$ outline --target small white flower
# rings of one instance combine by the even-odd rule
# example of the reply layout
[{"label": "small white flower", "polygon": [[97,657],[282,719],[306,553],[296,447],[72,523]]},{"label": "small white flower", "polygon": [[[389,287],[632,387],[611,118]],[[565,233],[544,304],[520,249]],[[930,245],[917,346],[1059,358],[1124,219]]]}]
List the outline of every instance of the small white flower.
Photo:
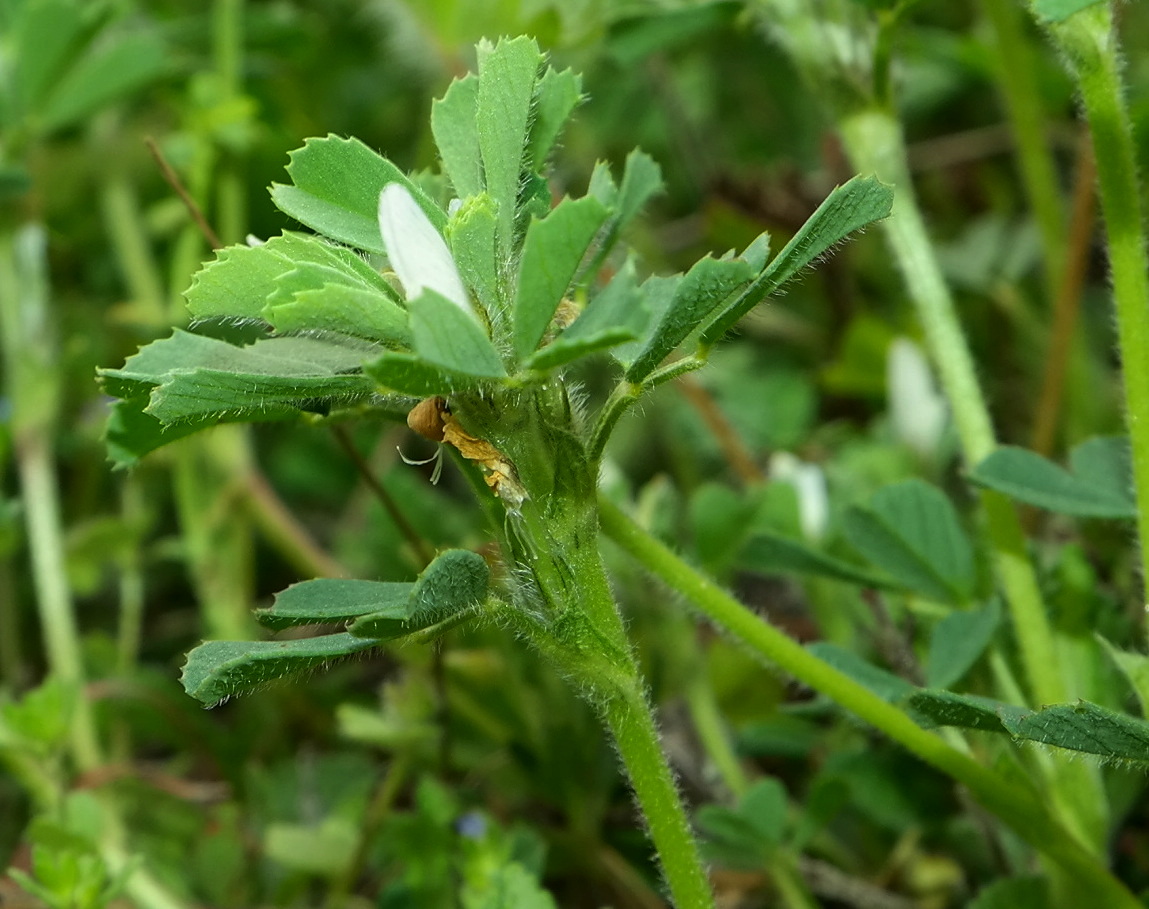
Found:
[{"label": "small white flower", "polygon": [[936,453],[946,426],[948,412],[947,403],[938,390],[925,357],[919,347],[907,338],[899,337],[890,344],[887,359],[887,389],[889,413],[894,436],[923,458],[930,460]]},{"label": "small white flower", "polygon": [[378,217],[383,244],[392,268],[400,281],[408,300],[414,300],[426,289],[431,289],[454,303],[471,315],[475,316],[465,288],[447,244],[407,189],[398,183],[385,185],[379,197]]},{"label": "small white flower", "polygon": [[805,462],[787,452],[777,452],[769,460],[769,475],[776,481],[788,483],[794,488],[797,495],[799,510],[799,521],[803,534],[808,541],[817,542],[824,536],[829,520],[829,508],[827,486],[824,473],[818,465]]}]

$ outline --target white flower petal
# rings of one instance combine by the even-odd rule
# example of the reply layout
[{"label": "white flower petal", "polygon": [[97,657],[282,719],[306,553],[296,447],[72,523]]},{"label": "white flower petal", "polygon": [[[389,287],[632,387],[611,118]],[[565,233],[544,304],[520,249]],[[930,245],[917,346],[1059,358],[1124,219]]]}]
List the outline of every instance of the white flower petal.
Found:
[{"label": "white flower petal", "polygon": [[467,293],[446,243],[406,188],[397,183],[390,183],[380,193],[378,214],[382,241],[392,268],[400,281],[409,300],[415,299],[426,289],[434,290],[473,315]]},{"label": "white flower petal", "polygon": [[916,344],[905,338],[897,338],[891,343],[887,357],[887,385],[888,405],[893,432],[896,437],[923,458],[932,458],[937,451],[947,422],[948,407],[944,398],[939,392],[924,354]]},{"label": "white flower petal", "polygon": [[829,522],[829,506],[826,479],[822,470],[818,465],[806,462],[787,452],[777,452],[770,458],[769,473],[774,480],[789,483],[795,490],[798,500],[800,525],[806,539],[816,543],[824,536]]}]

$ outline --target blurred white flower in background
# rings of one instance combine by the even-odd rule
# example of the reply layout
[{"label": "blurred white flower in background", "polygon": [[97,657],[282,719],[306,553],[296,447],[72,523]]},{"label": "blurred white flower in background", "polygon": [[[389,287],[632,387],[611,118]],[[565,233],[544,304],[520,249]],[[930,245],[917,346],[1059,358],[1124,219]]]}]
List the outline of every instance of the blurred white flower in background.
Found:
[{"label": "blurred white flower in background", "polygon": [[824,535],[829,522],[829,506],[826,479],[820,466],[805,462],[789,452],[776,452],[769,460],[769,475],[773,480],[790,484],[795,490],[798,499],[800,527],[806,539],[811,542],[819,542]]},{"label": "blurred white flower in background", "polygon": [[890,344],[887,356],[887,398],[891,425],[895,437],[923,459],[931,460],[936,456],[948,420],[948,407],[944,397],[939,392],[929,365],[920,347],[908,338],[898,337]]},{"label": "blurred white flower in background", "polygon": [[414,300],[426,289],[431,289],[457,305],[473,317],[476,315],[447,244],[407,189],[399,183],[390,183],[380,192],[378,214],[382,239],[391,267],[402,284],[407,300]]}]

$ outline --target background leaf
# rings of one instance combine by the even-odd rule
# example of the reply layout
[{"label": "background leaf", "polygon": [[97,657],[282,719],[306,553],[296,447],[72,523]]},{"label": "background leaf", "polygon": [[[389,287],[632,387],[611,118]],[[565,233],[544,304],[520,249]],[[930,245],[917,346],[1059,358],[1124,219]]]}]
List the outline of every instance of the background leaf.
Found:
[{"label": "background leaf", "polygon": [[920,480],[913,479],[885,487],[872,497],[869,507],[852,507],[843,517],[843,531],[850,544],[868,559],[909,588],[931,599],[958,604],[966,602],[972,594],[975,578],[972,552],[969,541],[949,501],[939,490]]},{"label": "background leaf", "polygon": [[742,568],[767,574],[808,575],[824,577],[856,584],[863,587],[885,590],[903,590],[902,586],[890,577],[870,572],[859,566],[843,561],[811,547],[796,539],[767,531],[758,531],[747,543],[738,558],[738,563]]},{"label": "background leaf", "polygon": [[1001,446],[972,469],[968,477],[974,483],[1003,493],[1017,500],[1056,512],[1080,517],[1131,518],[1136,516],[1136,508],[1131,495],[1128,443],[1124,437],[1093,438],[1074,449],[1070,458],[1073,474],[1030,450],[1012,446]]},{"label": "background leaf", "polygon": [[994,636],[1000,621],[1000,609],[997,599],[992,599],[984,608],[973,611],[958,610],[951,613],[938,622],[931,635],[928,657],[925,665],[927,685],[934,688],[948,688],[960,680],[979,658]]}]

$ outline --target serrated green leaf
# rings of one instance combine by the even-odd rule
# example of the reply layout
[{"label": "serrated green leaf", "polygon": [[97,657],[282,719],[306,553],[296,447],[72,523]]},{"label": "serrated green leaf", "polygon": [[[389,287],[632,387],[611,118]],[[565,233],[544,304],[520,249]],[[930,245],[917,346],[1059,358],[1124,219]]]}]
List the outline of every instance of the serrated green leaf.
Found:
[{"label": "serrated green leaf", "polygon": [[412,341],[407,312],[388,297],[368,288],[329,283],[313,289],[296,290],[287,302],[266,306],[263,313],[266,321],[281,333],[315,331],[340,334],[388,344],[407,346]]},{"label": "serrated green leaf", "polygon": [[649,312],[637,285],[633,263],[628,261],[605,288],[591,300],[582,314],[551,343],[534,354],[526,364],[533,369],[548,370],[600,350],[606,349],[637,337],[649,320]]},{"label": "serrated green leaf", "polygon": [[401,619],[397,620],[393,610],[386,610],[362,616],[349,627],[349,632],[356,635],[377,638],[394,637],[426,628],[458,613],[478,605],[486,595],[490,578],[490,571],[484,559],[476,553],[465,550],[447,550],[439,555],[422,573],[412,587]]},{"label": "serrated green leaf", "polygon": [[892,208],[893,189],[874,178],[858,176],[833,190],[814,213],[763,271],[760,277],[704,330],[701,340],[704,345],[712,345],[729,331],[739,319],[765,298],[776,292],[797,274],[854,232],[888,216]]},{"label": "serrated green leaf", "polygon": [[514,344],[517,355],[524,360],[535,350],[566,291],[593,238],[606,219],[608,212],[595,198],[589,196],[577,200],[565,199],[542,220],[531,221],[525,238],[513,311],[514,319]]},{"label": "serrated green leaf", "polygon": [[873,496],[868,507],[852,507],[843,517],[843,530],[846,538],[857,551],[907,587],[933,600],[961,605],[970,599],[976,579],[971,546],[950,502],[939,490],[922,481],[914,479],[885,487]]},{"label": "serrated green leaf", "polygon": [[907,701],[912,707],[940,724],[1008,733],[1025,740],[1119,760],[1149,762],[1149,722],[1085,701],[1047,706],[1035,711],[976,696],[927,689],[916,692]]},{"label": "serrated green leaf", "polygon": [[415,350],[420,357],[432,364],[450,371],[486,378],[501,378],[507,376],[497,351],[476,319],[457,305],[431,289],[426,289],[419,298],[409,302],[410,318]]},{"label": "serrated green leaf", "polygon": [[771,239],[769,232],[763,232],[756,237],[738,257],[750,264],[757,272],[764,267],[769,256]]},{"label": "serrated green leaf", "polygon": [[625,368],[629,368],[647,345],[654,330],[663,320],[674,302],[676,291],[684,276],[680,274],[668,276],[651,275],[643,282],[639,289],[641,298],[648,316],[647,321],[637,340],[623,345],[612,351],[612,356]]},{"label": "serrated green leaf", "polygon": [[371,613],[392,614],[399,623],[407,620],[414,583],[384,582],[350,579],[331,579],[323,578],[297,583],[276,594],[272,607],[256,610],[256,617],[263,625],[276,630],[305,624],[346,622]]},{"label": "serrated green leaf", "polygon": [[548,67],[538,81],[530,126],[529,146],[527,156],[530,166],[537,170],[544,166],[564,126],[581,99],[581,76],[570,70],[557,71]]},{"label": "serrated green leaf", "polygon": [[318,401],[343,403],[369,396],[374,389],[374,383],[364,375],[293,376],[263,375],[206,369],[198,369],[172,374],[152,392],[146,411],[167,425],[229,414],[256,421],[282,419]]},{"label": "serrated green leaf", "polygon": [[617,204],[619,192],[618,187],[614,179],[608,162],[597,160],[593,169],[591,177],[588,183],[587,195],[592,196],[600,201],[606,208],[617,211]]},{"label": "serrated green leaf", "polygon": [[304,337],[271,338],[243,348],[177,330],[172,337],[149,345],[128,360],[121,370],[100,370],[106,390],[119,397],[136,398],[148,392],[151,399],[145,411],[164,423],[201,419],[210,414],[241,414],[256,420],[281,418],[287,411],[318,399],[335,398],[344,399],[369,394],[375,386],[366,376],[349,374],[374,354],[378,347],[349,339],[338,342]]},{"label": "serrated green leaf", "polygon": [[432,102],[431,127],[444,169],[459,199],[466,200],[483,192],[482,160],[480,151],[477,124],[479,78],[472,73],[453,81],[442,98]]},{"label": "serrated green leaf", "polygon": [[1128,443],[1124,437],[1100,437],[1086,441],[1073,450],[1070,459],[1072,473],[1031,451],[1013,446],[1001,446],[970,471],[969,478],[975,484],[996,490],[1019,501],[1052,511],[1078,517],[1131,518],[1136,516],[1136,506],[1131,494],[1131,476]]},{"label": "serrated green leaf", "polygon": [[[220,422],[232,422],[226,418],[222,420],[206,417],[198,421],[188,421],[172,426],[165,425],[145,410],[149,402],[149,396],[143,395],[112,402],[104,434],[107,456],[116,469],[133,468],[143,456],[159,448]],[[290,415],[285,413],[278,417],[285,418]],[[276,417],[268,416],[269,420]]]},{"label": "serrated green leaf", "polygon": [[324,138],[307,138],[303,147],[292,152],[287,170],[294,185],[272,184],[271,197],[281,211],[303,224],[332,239],[372,252],[385,253],[378,223],[379,193],[388,183],[399,183],[405,187],[437,230],[443,231],[447,220],[444,212],[392,163],[374,152],[357,139],[346,139],[330,134]]},{"label": "serrated green leaf", "polygon": [[510,251],[528,132],[528,125],[538,72],[542,58],[535,41],[527,36],[510,40],[502,39],[494,46],[484,41],[478,45],[478,65],[479,71],[477,128],[487,190],[497,206],[499,240],[504,253]]},{"label": "serrated green leaf", "polygon": [[[352,251],[331,245],[320,239],[299,234],[285,233],[257,246],[236,245],[217,251],[216,259],[199,270],[185,295],[190,313],[196,318],[229,317],[255,319],[263,317],[263,310],[278,281],[291,272],[298,272],[299,289],[319,287],[328,282],[337,282],[371,289],[392,299],[398,299],[384,279]],[[303,281],[306,268],[324,269],[321,280]],[[277,302],[288,302],[289,295]]]},{"label": "serrated green leaf", "polygon": [[747,543],[737,560],[737,564],[743,569],[767,574],[806,575],[825,577],[875,589],[901,591],[903,587],[891,578],[868,571],[861,567],[836,558],[792,538],[770,532],[758,531]]},{"label": "serrated green leaf", "polygon": [[883,699],[892,703],[896,703],[905,699],[918,689],[913,684],[886,670],[869,663],[853,652],[839,646],[826,642],[815,642],[805,648],[823,661],[865,687]]},{"label": "serrated green leaf", "polygon": [[1003,715],[1019,715],[1026,712],[1023,708],[980,696],[959,694],[939,689],[919,689],[908,697],[907,704],[913,709],[938,725],[998,732],[1006,731],[1003,722]]},{"label": "serrated green leaf", "polygon": [[290,262],[277,252],[272,240],[261,246],[235,245],[217,251],[215,260],[205,265],[193,277],[191,287],[184,293],[187,306],[192,316],[199,319],[217,317],[260,319],[267,296],[273,291],[275,279],[292,267]]},{"label": "serrated green leaf", "polygon": [[193,649],[188,655],[181,679],[185,692],[206,705],[212,706],[232,696],[247,693],[267,682],[322,667],[337,659],[358,653],[376,646],[377,641],[344,633],[320,637],[282,641],[208,641]]},{"label": "serrated green leaf", "polygon": [[618,191],[617,212],[617,219],[620,226],[624,226],[637,216],[648,201],[663,190],[664,186],[660,167],[654,159],[639,149],[634,149],[628,155],[625,163],[621,184]]},{"label": "serrated green leaf", "polygon": [[996,600],[991,600],[984,608],[971,611],[961,610],[950,613],[936,625],[931,636],[926,668],[926,683],[933,688],[948,688],[960,680],[979,658],[991,641],[1000,621],[1000,609]]},{"label": "serrated green leaf", "polygon": [[1045,707],[1037,711],[1003,715],[1003,724],[1010,733],[1021,738],[1066,749],[1099,755],[1109,758],[1149,763],[1149,722],[1085,701],[1080,701],[1075,704],[1062,704]]},{"label": "serrated green leaf", "polygon": [[64,72],[35,112],[40,128],[46,131],[60,128],[89,115],[112,101],[155,80],[169,67],[164,46],[155,35],[138,33],[120,36],[108,41],[99,41]]},{"label": "serrated green leaf", "polygon": [[488,194],[483,193],[464,202],[449,223],[447,238],[460,275],[489,315],[498,314],[503,308],[497,253],[497,206]]},{"label": "serrated green leaf", "polygon": [[748,263],[740,260],[719,260],[708,257],[698,261],[674,288],[674,295],[669,306],[656,325],[649,332],[643,348],[626,373],[628,381],[638,382],[645,378],[718,306],[734,291],[753,277],[754,272]]}]

